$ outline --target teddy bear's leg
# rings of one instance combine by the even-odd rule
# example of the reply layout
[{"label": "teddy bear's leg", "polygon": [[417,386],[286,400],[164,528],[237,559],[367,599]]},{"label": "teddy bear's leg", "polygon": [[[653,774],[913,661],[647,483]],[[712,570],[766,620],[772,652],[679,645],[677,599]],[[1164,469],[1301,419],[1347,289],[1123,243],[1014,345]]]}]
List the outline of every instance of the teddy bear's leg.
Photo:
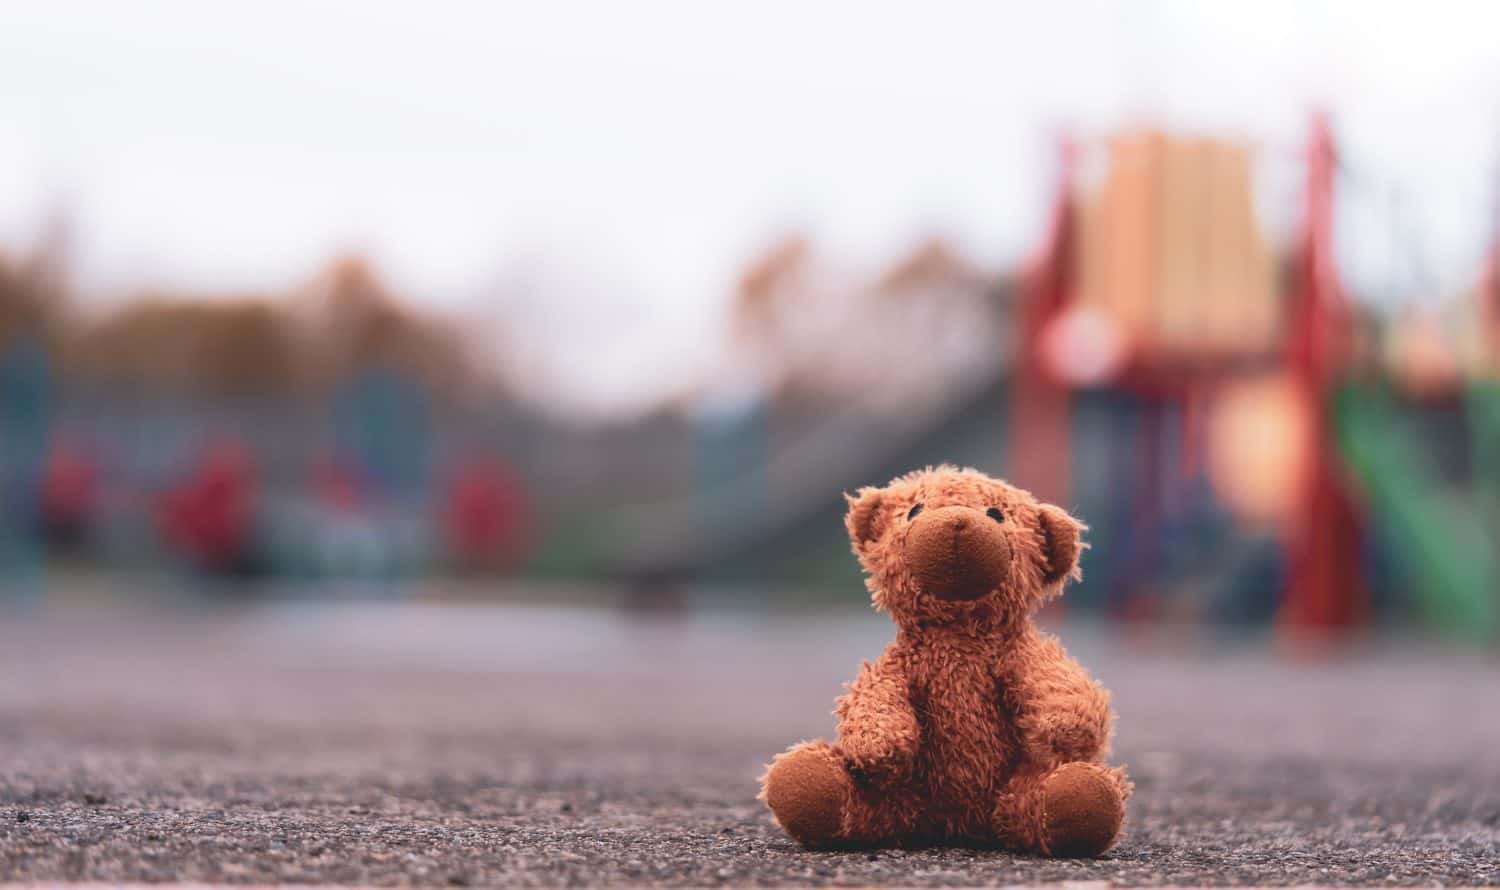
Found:
[{"label": "teddy bear's leg", "polygon": [[834,749],[824,741],[801,743],[776,756],[763,777],[761,795],[784,830],[800,843],[810,847],[829,846],[840,839],[845,807],[852,795],[852,781]]},{"label": "teddy bear's leg", "polygon": [[849,773],[837,748],[823,741],[802,742],[774,758],[762,780],[761,799],[765,800],[780,825],[798,842],[810,848],[879,846],[899,841],[913,809],[882,790],[859,787]]},{"label": "teddy bear's leg", "polygon": [[1016,775],[999,795],[994,816],[995,832],[1002,843],[1015,849],[1059,857],[1090,857],[1099,855],[1112,846],[1117,838],[1124,815],[1124,804],[1131,790],[1123,771],[1088,762],[1070,762],[1048,771],[1029,771]]}]

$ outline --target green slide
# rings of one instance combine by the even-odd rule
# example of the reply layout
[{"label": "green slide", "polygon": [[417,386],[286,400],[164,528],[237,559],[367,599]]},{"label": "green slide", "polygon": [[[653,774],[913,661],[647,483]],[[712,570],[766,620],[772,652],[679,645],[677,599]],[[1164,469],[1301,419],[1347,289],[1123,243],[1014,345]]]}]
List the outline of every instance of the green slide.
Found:
[{"label": "green slide", "polygon": [[1495,638],[1500,571],[1495,554],[1500,518],[1496,506],[1500,485],[1500,385],[1475,383],[1468,396],[1474,437],[1475,473],[1472,493],[1442,487],[1434,463],[1407,427],[1387,391],[1348,385],[1334,399],[1336,433],[1344,459],[1363,484],[1371,506],[1397,542],[1405,542],[1401,561],[1410,567],[1424,617],[1441,631],[1481,641]]}]

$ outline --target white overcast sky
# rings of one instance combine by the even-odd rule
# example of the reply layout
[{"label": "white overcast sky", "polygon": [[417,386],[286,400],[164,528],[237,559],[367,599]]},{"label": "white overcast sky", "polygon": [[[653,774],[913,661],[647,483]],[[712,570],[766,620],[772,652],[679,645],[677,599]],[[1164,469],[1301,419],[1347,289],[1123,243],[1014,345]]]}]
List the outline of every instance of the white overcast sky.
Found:
[{"label": "white overcast sky", "polygon": [[1262,206],[1270,224],[1284,223],[1296,209],[1296,157],[1312,105],[1328,106],[1359,187],[1347,196],[1343,244],[1355,285],[1404,297],[1459,287],[1471,280],[1490,234],[1500,150],[1500,4],[1249,2],[850,3],[710,2],[361,3],[7,2],[0,6],[0,246],[25,247],[45,218],[63,212],[73,222],[77,284],[95,300],[149,285],[198,289],[272,289],[305,280],[335,250],[366,250],[406,294],[440,306],[469,307],[495,298],[496,282],[544,279],[549,310],[526,309],[561,332],[583,317],[645,318],[657,337],[691,336],[716,316],[742,262],[781,231],[806,230],[838,262],[875,264],[927,232],[950,234],[978,260],[999,269],[1037,246],[1051,181],[1052,135],[1067,127],[1092,135],[1139,120],[1246,137],[1262,148]]}]

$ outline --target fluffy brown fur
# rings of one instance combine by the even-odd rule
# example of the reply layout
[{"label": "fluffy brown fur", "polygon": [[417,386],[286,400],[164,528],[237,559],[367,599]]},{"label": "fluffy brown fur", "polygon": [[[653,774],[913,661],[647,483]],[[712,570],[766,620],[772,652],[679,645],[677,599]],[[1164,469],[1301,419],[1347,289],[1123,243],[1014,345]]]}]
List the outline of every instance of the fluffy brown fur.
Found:
[{"label": "fluffy brown fur", "polygon": [[809,847],[964,845],[995,846],[1059,856],[1096,856],[1115,842],[1131,787],[1122,770],[1105,766],[1112,721],[1108,692],[1067,655],[1057,640],[1036,630],[1031,615],[1077,574],[1083,526],[1059,507],[1040,503],[1028,493],[973,470],[945,466],[912,473],[852,497],[846,523],[876,608],[892,614],[898,637],[873,664],[866,662],[837,705],[838,743],[805,742],[776,757],[763,778],[763,797],[788,833]]}]

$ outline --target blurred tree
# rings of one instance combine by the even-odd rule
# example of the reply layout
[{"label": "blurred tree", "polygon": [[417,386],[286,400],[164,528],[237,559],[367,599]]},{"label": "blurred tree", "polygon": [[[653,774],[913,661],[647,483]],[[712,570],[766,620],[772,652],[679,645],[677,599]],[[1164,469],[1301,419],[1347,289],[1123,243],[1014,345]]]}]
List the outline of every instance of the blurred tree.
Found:
[{"label": "blurred tree", "polygon": [[187,299],[148,294],[76,333],[67,352],[66,370],[82,379],[150,391],[199,396],[286,395],[306,385],[308,377],[301,341],[284,310],[264,297],[218,297]]},{"label": "blurred tree", "polygon": [[25,338],[45,348],[53,347],[62,327],[64,284],[56,267],[47,254],[41,253],[27,260],[17,260],[0,253],[0,351]]},{"label": "blurred tree", "polygon": [[[457,396],[478,382],[475,366],[469,359],[469,346],[459,330],[402,308],[362,259],[342,259],[306,288],[289,296],[145,293],[97,321],[74,328],[68,338],[65,367],[81,379],[153,391],[205,397],[280,396],[337,386],[363,369],[378,367],[411,375],[435,392]],[[0,333],[40,316],[37,300],[7,299],[7,286],[0,279]]]},{"label": "blurred tree", "polygon": [[334,384],[363,369],[381,368],[411,376],[437,393],[459,397],[479,382],[478,364],[471,358],[471,345],[457,327],[417,313],[400,304],[380,280],[368,262],[354,256],[337,259],[303,292],[310,315],[305,318],[312,332],[315,364],[323,381]]}]

